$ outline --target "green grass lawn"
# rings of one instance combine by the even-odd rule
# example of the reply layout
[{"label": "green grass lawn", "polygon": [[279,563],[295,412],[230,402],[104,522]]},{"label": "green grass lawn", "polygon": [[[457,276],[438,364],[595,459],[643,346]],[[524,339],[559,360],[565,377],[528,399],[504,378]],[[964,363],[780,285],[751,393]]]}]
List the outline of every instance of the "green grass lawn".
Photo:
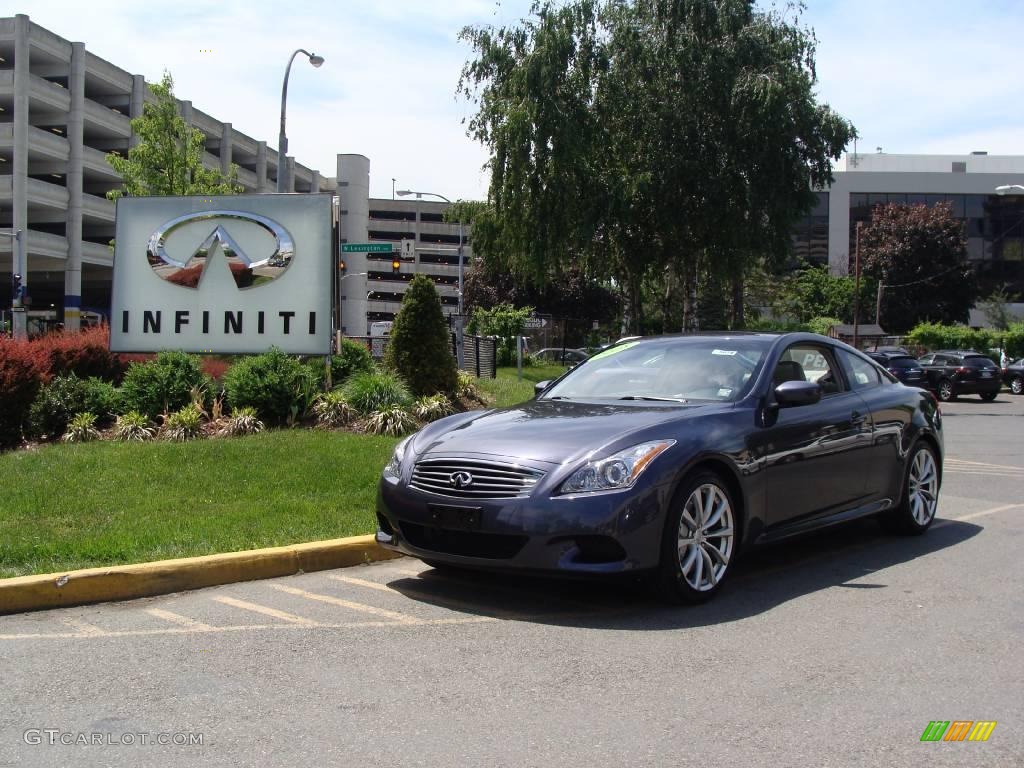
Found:
[{"label": "green grass lawn", "polygon": [[532,398],[534,394],[534,385],[539,382],[547,380],[553,380],[565,372],[566,367],[558,365],[542,365],[523,368],[522,379],[518,378],[516,367],[508,367],[498,368],[496,379],[477,379],[478,386],[494,400],[493,404],[497,407],[516,404]]},{"label": "green grass lawn", "polygon": [[[338,432],[299,429],[273,431],[250,437],[187,442],[52,444],[0,454],[0,578],[225,552],[370,533],[375,530],[375,485],[397,439]],[[520,381],[515,368],[499,368],[497,379],[479,379],[479,385],[499,407],[531,399],[535,382],[558,377],[565,369],[560,366],[525,367]]]},{"label": "green grass lawn", "polygon": [[183,443],[101,443],[42,446],[36,450],[0,453],[0,577],[208,554],[370,533],[374,530],[376,482],[396,439],[316,430],[280,430],[244,438],[205,440]]}]

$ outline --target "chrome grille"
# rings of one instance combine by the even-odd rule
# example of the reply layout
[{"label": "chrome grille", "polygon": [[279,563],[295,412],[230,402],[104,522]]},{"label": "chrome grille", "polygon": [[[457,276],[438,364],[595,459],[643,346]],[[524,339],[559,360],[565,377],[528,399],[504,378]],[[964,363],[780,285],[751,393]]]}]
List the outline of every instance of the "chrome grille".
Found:
[{"label": "chrome grille", "polygon": [[[526,497],[544,475],[542,471],[510,464],[463,459],[427,459],[416,463],[410,485],[421,490],[449,497],[466,499],[503,498]],[[471,478],[471,482],[465,483],[467,475]]]}]

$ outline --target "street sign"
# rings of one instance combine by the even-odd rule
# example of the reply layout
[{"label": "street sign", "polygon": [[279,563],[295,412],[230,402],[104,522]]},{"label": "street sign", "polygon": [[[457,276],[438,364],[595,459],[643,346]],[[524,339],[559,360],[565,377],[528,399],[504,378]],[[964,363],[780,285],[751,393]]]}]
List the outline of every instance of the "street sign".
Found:
[{"label": "street sign", "polygon": [[524,322],[524,328],[529,329],[539,329],[547,326],[547,318],[531,317]]},{"label": "street sign", "polygon": [[403,258],[415,258],[415,241],[411,239],[403,239],[401,242],[401,251]]},{"label": "street sign", "polygon": [[342,253],[362,252],[367,253],[391,253],[393,249],[391,243],[344,243],[342,246]]}]

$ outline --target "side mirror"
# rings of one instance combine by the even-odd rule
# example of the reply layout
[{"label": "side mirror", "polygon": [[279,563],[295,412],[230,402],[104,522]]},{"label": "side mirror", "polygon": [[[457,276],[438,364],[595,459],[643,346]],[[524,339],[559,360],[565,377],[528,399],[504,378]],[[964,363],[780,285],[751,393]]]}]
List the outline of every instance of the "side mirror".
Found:
[{"label": "side mirror", "polygon": [[548,388],[552,382],[550,380],[546,380],[541,382],[536,383],[534,389],[534,398],[538,397],[542,394],[544,390]]},{"label": "side mirror", "polygon": [[774,392],[776,401],[781,407],[811,405],[820,401],[822,393],[821,387],[816,382],[800,381],[786,381],[775,387]]}]

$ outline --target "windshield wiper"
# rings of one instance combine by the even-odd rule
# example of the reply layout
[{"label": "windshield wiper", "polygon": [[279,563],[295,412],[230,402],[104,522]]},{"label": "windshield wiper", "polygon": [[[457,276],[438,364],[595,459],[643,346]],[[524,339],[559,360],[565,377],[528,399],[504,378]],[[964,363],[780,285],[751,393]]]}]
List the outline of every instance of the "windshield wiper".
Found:
[{"label": "windshield wiper", "polygon": [[688,402],[687,400],[678,398],[672,398],[649,396],[628,395],[617,398],[620,400],[632,400],[657,401],[684,403]]}]

